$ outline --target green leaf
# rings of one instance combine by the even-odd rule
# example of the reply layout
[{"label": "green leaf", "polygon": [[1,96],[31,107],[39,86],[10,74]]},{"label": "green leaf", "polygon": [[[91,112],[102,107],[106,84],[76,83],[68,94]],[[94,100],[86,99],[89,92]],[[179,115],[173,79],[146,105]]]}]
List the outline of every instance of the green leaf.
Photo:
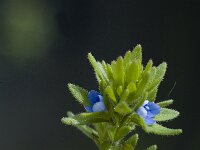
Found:
[{"label": "green leaf", "polygon": [[132,145],[133,149],[136,145],[138,140],[138,134],[135,134],[131,136],[125,143]]},{"label": "green leaf", "polygon": [[122,148],[118,149],[119,150],[134,150],[133,147],[129,144],[127,144],[125,143]]},{"label": "green leaf", "polygon": [[74,125],[72,126],[79,125],[90,124],[94,123],[103,122],[108,122],[110,119],[110,115],[106,112],[93,112],[91,113],[83,113],[76,115],[75,115],[72,117],[63,117],[61,120],[64,124],[69,125]]},{"label": "green leaf", "polygon": [[161,110],[159,114],[155,116],[154,120],[159,121],[164,121],[171,120],[179,116],[179,112],[178,111],[166,108],[161,108]]},{"label": "green leaf", "polygon": [[156,99],[157,94],[158,90],[158,87],[155,87],[155,88],[150,91],[149,91],[147,99],[151,102],[154,102]]},{"label": "green leaf", "polygon": [[142,62],[142,48],[140,44],[138,44],[133,50],[131,55],[131,59],[134,60],[134,59],[137,60],[137,59],[141,61],[139,62]]},{"label": "green leaf", "polygon": [[119,101],[122,102],[120,101],[125,101],[127,98],[129,94],[129,89],[125,89],[127,90],[124,90],[123,94],[121,96]]},{"label": "green leaf", "polygon": [[146,99],[147,101],[148,92],[145,92],[137,102],[137,104],[135,104],[134,108],[133,106],[133,110],[137,110],[141,105],[142,107],[142,103],[143,104]]},{"label": "green leaf", "polygon": [[136,84],[134,82],[130,82],[127,87],[127,89],[128,89],[130,93],[135,92],[137,88],[136,89]]},{"label": "green leaf", "polygon": [[159,135],[177,135],[182,133],[182,130],[180,129],[172,129],[164,127],[156,123],[150,126],[146,125],[146,124],[143,119],[139,116],[137,114],[133,113],[134,114],[130,115],[130,121],[131,121],[135,123],[141,127],[145,132]]},{"label": "green leaf", "polygon": [[156,73],[154,79],[149,88],[149,92],[150,91],[155,88],[159,86],[160,82],[162,81],[166,71],[167,65],[164,61],[162,64],[161,64],[157,67],[156,68]]},{"label": "green leaf", "polygon": [[74,97],[80,104],[89,106],[90,104],[87,97],[88,93],[88,91],[76,85],[70,83],[69,82],[68,87],[71,93]]},{"label": "green leaf", "polygon": [[128,67],[126,69],[126,82],[129,83],[132,81],[134,81],[136,83],[139,77],[139,72],[140,74],[139,69],[139,64],[138,60],[136,60],[134,61],[128,65]]},{"label": "green leaf", "polygon": [[150,126],[145,125],[147,126],[143,129],[148,133],[151,133],[159,135],[169,135],[167,136],[172,135],[178,135],[182,133],[182,130],[180,129],[173,129],[167,128],[163,126],[156,123]]},{"label": "green leaf", "polygon": [[88,59],[92,66],[95,72],[98,82],[100,82],[100,80],[104,80],[108,81],[108,78],[106,73],[104,69],[103,68],[103,67],[99,61],[98,63],[91,53],[88,53]]},{"label": "green leaf", "polygon": [[121,86],[120,85],[117,89],[117,92],[118,96],[122,96],[121,95],[123,91],[123,87]]},{"label": "green leaf", "polygon": [[125,137],[132,129],[132,128],[128,126],[124,126],[120,128],[119,128],[116,133],[115,136],[114,141],[117,141]]},{"label": "green leaf", "polygon": [[[97,131],[90,127],[86,125],[73,125],[78,129],[84,134],[88,137],[96,142],[98,141],[98,135]],[[69,112],[67,113],[69,117],[73,117],[75,115],[71,112]]]},{"label": "green leaf", "polygon": [[146,73],[150,71],[152,67],[153,63],[152,59],[151,61],[150,59],[147,64],[143,73],[145,74]]},{"label": "green leaf", "polygon": [[143,96],[142,95],[146,90],[149,82],[150,76],[150,72],[147,72],[147,73],[143,75],[142,79],[138,86],[137,90],[136,94],[137,92],[136,97],[136,98],[141,97],[139,96]]},{"label": "green leaf", "polygon": [[166,107],[172,104],[173,102],[172,98],[171,100],[168,100],[157,103],[160,107]]},{"label": "green leaf", "polygon": [[118,103],[115,108],[115,112],[116,112],[123,115],[127,114],[132,112],[132,110],[125,101],[122,101]]},{"label": "green leaf", "polygon": [[125,75],[123,63],[123,58],[121,57],[119,57],[116,62],[114,60],[111,64],[111,67],[113,71],[113,77],[118,86],[122,85],[123,87],[124,83],[124,77]]},{"label": "green leaf", "polygon": [[107,74],[110,79],[113,79],[113,71],[110,64],[107,64]]},{"label": "green leaf", "polygon": [[148,146],[147,150],[157,150],[157,146],[155,145],[153,145],[149,147]]},{"label": "green leaf", "polygon": [[114,92],[113,87],[109,86],[107,86],[105,90],[105,92],[111,100],[115,103],[117,102],[116,99]]},{"label": "green leaf", "polygon": [[106,128],[107,128],[107,132],[109,136],[109,138],[112,140],[110,141],[114,141],[115,134],[116,128],[115,130],[115,126],[108,125]]},{"label": "green leaf", "polygon": [[131,51],[127,51],[124,57],[124,68],[126,68],[126,66],[130,63],[131,59]]},{"label": "green leaf", "polygon": [[98,68],[100,71],[104,80],[107,81],[109,81],[106,71],[103,66],[100,62],[97,62]]}]

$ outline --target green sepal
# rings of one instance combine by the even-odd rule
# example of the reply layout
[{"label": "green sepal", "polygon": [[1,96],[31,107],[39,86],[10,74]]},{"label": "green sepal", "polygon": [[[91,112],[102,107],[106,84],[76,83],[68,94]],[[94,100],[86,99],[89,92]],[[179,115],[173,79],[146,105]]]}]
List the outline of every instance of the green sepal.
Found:
[{"label": "green sepal", "polygon": [[158,121],[158,122],[162,121],[166,121],[171,120],[179,116],[179,112],[178,111],[166,108],[161,108],[161,110],[159,114],[155,116],[154,120]]},{"label": "green sepal", "polygon": [[122,101],[118,103],[114,109],[114,111],[118,113],[123,115],[128,114],[132,112],[132,110],[125,101]]},{"label": "green sepal", "polygon": [[149,147],[145,150],[157,150],[157,145],[153,145]]},{"label": "green sepal", "polygon": [[90,104],[87,97],[88,93],[89,92],[85,89],[73,84],[69,83],[68,86],[69,89],[74,98],[81,104],[85,106],[85,105],[90,106]]},{"label": "green sepal", "polygon": [[90,113],[81,113],[77,115],[75,115],[72,117],[64,117],[60,120],[65,124],[68,125],[72,125],[72,126],[76,125],[80,125],[89,124],[101,122],[106,122],[110,121],[110,114],[109,116],[108,112],[94,112]]},{"label": "green sepal", "polygon": [[127,126],[123,126],[117,130],[114,138],[114,141],[117,141],[125,137],[132,129],[131,127]]},{"label": "green sepal", "polygon": [[169,100],[168,100],[157,103],[160,107],[166,107],[172,104],[173,104],[173,100],[171,99]]}]

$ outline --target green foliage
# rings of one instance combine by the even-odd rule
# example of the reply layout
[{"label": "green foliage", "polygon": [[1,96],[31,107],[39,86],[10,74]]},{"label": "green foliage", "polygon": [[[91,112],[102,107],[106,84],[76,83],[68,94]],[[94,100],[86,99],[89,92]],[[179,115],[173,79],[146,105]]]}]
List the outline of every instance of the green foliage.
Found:
[{"label": "green foliage", "polygon": [[157,122],[162,121],[166,121],[171,120],[179,116],[179,112],[171,109],[163,108],[162,108],[160,112],[157,116],[155,116],[154,120],[159,121]]},{"label": "green foliage", "polygon": [[155,145],[153,145],[149,147],[148,146],[147,150],[157,150],[157,146]]},{"label": "green foliage", "polygon": [[172,104],[173,102],[173,100],[165,100],[167,101],[163,101],[156,104],[160,105],[160,107],[166,107]]},{"label": "green foliage", "polygon": [[62,122],[65,124],[70,125],[76,125],[89,124],[101,122],[108,122],[110,118],[109,114],[106,112],[94,112],[92,113],[83,113],[76,115],[75,115],[72,117],[66,117],[62,118]]},{"label": "green foliage", "polygon": [[88,96],[88,91],[76,85],[70,83],[69,82],[68,87],[71,93],[78,102],[83,105],[88,105],[89,106],[90,105],[88,101],[87,94]]},{"label": "green foliage", "polygon": [[180,129],[172,129],[164,127],[163,126],[156,123],[156,124],[151,125],[153,126],[146,126],[145,130],[147,133],[151,133],[159,135],[168,135],[166,136],[173,135],[178,135],[182,133],[182,130]]},{"label": "green foliage", "polygon": [[124,126],[120,128],[119,128],[116,133],[114,139],[114,141],[117,141],[125,137],[132,129],[130,126]]},{"label": "green foliage", "polygon": [[138,139],[138,134],[135,134],[131,136],[125,143],[131,145],[134,149],[137,144],[137,142],[139,138]]},{"label": "green foliage", "polygon": [[[90,52],[88,55],[88,59],[94,70],[99,86],[99,90],[103,97],[105,106],[107,111],[103,112],[82,113],[75,115],[68,111],[68,117],[63,117],[61,120],[64,124],[73,126],[80,130],[84,134],[95,142],[100,150],[132,150],[136,147],[138,139],[138,133],[130,136],[131,132],[135,132],[136,127],[140,127],[147,133],[159,135],[177,135],[183,132],[181,129],[171,129],[158,124],[161,122],[171,120],[179,116],[179,112],[172,109],[165,108],[173,103],[173,100],[168,100],[157,103],[161,108],[160,113],[153,118],[157,123],[148,126],[143,119],[135,111],[140,107],[141,107],[145,100],[155,102],[159,86],[164,77],[168,65],[164,62],[157,66],[153,66],[153,61],[149,60],[147,64],[143,68],[142,59],[142,49],[141,45],[137,45],[132,51],[127,51],[124,57],[121,56],[114,60],[110,64],[103,61],[97,61]],[[74,84],[68,84],[68,88],[77,101],[84,106],[91,106],[87,97],[88,91]],[[154,145],[147,148],[147,150],[156,150],[158,146]]]},{"label": "green foliage", "polygon": [[125,101],[120,101],[122,102],[119,102],[116,106],[114,110],[116,111],[114,112],[116,112],[123,115],[127,114],[132,112],[132,110]]}]

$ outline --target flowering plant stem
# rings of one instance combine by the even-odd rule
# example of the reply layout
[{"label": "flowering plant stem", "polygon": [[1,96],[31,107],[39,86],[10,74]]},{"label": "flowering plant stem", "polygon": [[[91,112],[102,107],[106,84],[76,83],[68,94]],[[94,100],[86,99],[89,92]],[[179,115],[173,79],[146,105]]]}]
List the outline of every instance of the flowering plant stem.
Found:
[{"label": "flowering plant stem", "polygon": [[[76,100],[85,108],[85,112],[75,115],[71,112],[67,112],[68,116],[61,119],[62,122],[67,125],[72,125],[78,129],[88,137],[94,141],[100,150],[131,150],[136,149],[138,138],[138,134],[136,134],[136,127],[141,127],[146,133],[150,133],[158,135],[177,135],[183,132],[181,129],[171,129],[160,125],[160,122],[171,120],[179,116],[179,112],[175,110],[167,108],[169,105],[173,103],[173,100],[166,100],[161,102],[155,103],[158,88],[166,72],[167,64],[164,62],[158,66],[153,66],[153,61],[150,59],[144,68],[142,62],[142,49],[140,45],[137,45],[133,50],[133,51],[127,51],[124,57],[119,57],[109,64],[104,61],[99,62],[93,57],[91,53],[88,54],[88,58],[94,70],[97,81],[99,86],[98,91],[92,90],[89,91],[76,85],[69,83],[68,88]],[[156,150],[158,146],[152,145],[146,149],[149,150]]]}]

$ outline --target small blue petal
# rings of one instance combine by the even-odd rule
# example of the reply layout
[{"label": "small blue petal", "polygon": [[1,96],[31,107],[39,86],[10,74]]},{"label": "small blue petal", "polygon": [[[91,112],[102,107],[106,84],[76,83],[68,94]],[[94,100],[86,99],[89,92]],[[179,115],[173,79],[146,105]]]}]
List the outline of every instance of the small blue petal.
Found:
[{"label": "small blue petal", "polygon": [[99,95],[101,95],[101,94],[94,90],[90,90],[92,91],[89,91],[88,96],[89,101],[91,104],[92,105],[96,104],[95,103],[100,101]]},{"label": "small blue petal", "polygon": [[88,106],[84,106],[84,108],[85,108],[87,112],[93,112],[92,107]]},{"label": "small blue petal", "polygon": [[144,120],[147,125],[151,125],[155,123],[156,121],[152,119],[152,118],[147,116]]},{"label": "small blue petal", "polygon": [[99,95],[98,94],[99,98],[99,101],[102,102],[103,102],[103,96]]},{"label": "small blue petal", "polygon": [[94,104],[92,108],[93,110],[93,112],[101,112],[106,110],[106,108],[103,102],[98,102]]},{"label": "small blue petal", "polygon": [[142,106],[140,107],[139,107],[137,111],[136,111],[139,116],[143,118],[146,118],[147,114],[147,110]]},{"label": "small blue petal", "polygon": [[149,108],[147,112],[149,112],[146,114],[150,117],[154,117],[158,114],[160,113],[160,106],[158,104],[151,102],[149,102],[146,106]]},{"label": "small blue petal", "polygon": [[148,104],[150,102],[147,100],[145,100],[142,106],[144,106]]}]

